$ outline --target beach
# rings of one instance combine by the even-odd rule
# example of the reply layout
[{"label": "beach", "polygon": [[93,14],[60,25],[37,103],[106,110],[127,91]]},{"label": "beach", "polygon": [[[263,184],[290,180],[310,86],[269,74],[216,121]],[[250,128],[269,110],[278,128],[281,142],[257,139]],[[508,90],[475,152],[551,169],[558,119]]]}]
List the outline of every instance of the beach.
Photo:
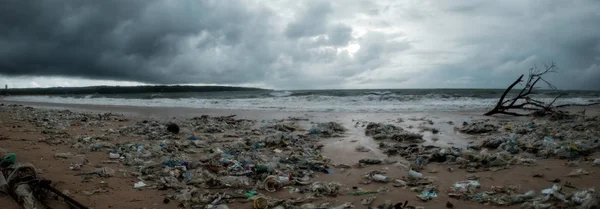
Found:
[{"label": "beach", "polygon": [[[295,189],[313,186],[297,185],[278,188],[276,192],[269,192],[255,185],[235,188],[213,189],[201,188],[191,196],[209,195],[219,192],[238,194],[253,190],[266,197],[284,200],[295,200],[298,207],[308,203],[329,208],[350,202],[357,208],[369,208],[361,203],[365,198],[375,197],[369,205],[375,208],[388,200],[394,203],[408,201],[409,205],[427,208],[446,208],[449,202],[456,208],[521,208],[521,204],[502,206],[450,197],[448,189],[455,187],[455,183],[475,178],[480,184],[479,191],[486,191],[493,187],[502,188],[518,187],[511,193],[518,194],[533,190],[539,195],[543,189],[568,182],[569,187],[562,187],[565,193],[600,186],[600,177],[596,173],[599,169],[591,163],[600,156],[594,153],[576,158],[577,165],[567,165],[568,160],[551,157],[544,159],[522,152],[514,155],[534,159],[535,163],[525,165],[516,163],[505,166],[501,169],[471,171],[459,163],[439,162],[428,162],[419,172],[430,181],[425,188],[436,187],[437,195],[429,200],[423,201],[417,197],[422,189],[411,189],[423,186],[402,186],[393,180],[405,180],[415,161],[396,155],[389,156],[381,146],[381,141],[364,134],[368,123],[390,124],[401,128],[406,132],[422,134],[422,142],[404,142],[420,146],[444,148],[454,147],[465,150],[495,136],[506,137],[518,127],[533,124],[555,123],[543,118],[500,116],[488,117],[483,116],[484,111],[463,109],[450,111],[432,110],[394,112],[333,112],[191,108],[185,107],[166,107],[47,103],[43,102],[2,101],[0,140],[0,147],[17,155],[17,161],[31,163],[40,171],[39,175],[54,182],[54,186],[90,208],[204,208],[206,204],[189,202],[182,205],[173,195],[183,189],[147,187],[134,190],[134,184],[141,181],[142,176],[132,174],[139,171],[139,167],[127,165],[121,161],[109,164],[103,163],[109,160],[109,148],[94,151],[84,150],[74,145],[77,140],[87,137],[97,137],[113,146],[125,143],[137,143],[148,149],[160,142],[144,136],[119,133],[125,127],[141,124],[145,121],[154,121],[162,126],[171,123],[179,124],[181,131],[168,137],[173,143],[189,145],[190,137],[194,133],[211,138],[210,143],[195,147],[191,146],[178,151],[190,156],[191,161],[197,161],[213,155],[212,151],[217,148],[227,151],[227,144],[238,144],[254,130],[263,130],[254,137],[264,138],[273,133],[264,128],[276,124],[294,124],[294,130],[288,132],[308,136],[313,127],[319,123],[336,122],[347,130],[332,137],[326,135],[300,144],[318,147],[318,155],[330,160],[327,164],[328,173],[318,172],[310,175],[310,182],[340,182],[337,195],[314,195],[314,192]],[[214,117],[230,116],[237,121],[255,121],[245,130],[199,133],[199,127],[187,124],[194,118],[203,116]],[[484,120],[491,124],[500,124],[495,130],[480,134],[468,134],[458,131],[462,125]],[[288,144],[262,148],[260,152],[267,155],[295,154],[299,149]],[[117,172],[113,176],[84,178],[74,175],[100,167],[109,167]],[[86,114],[90,117],[84,121],[44,119],[44,115],[56,115],[56,111],[68,111],[57,115]],[[244,197],[218,202],[232,208],[252,208],[253,203]],[[389,182],[371,182],[365,179],[365,174],[375,170],[382,172],[389,178]],[[7,195],[0,198],[1,208],[18,208],[17,204]],[[599,127],[586,126],[587,141],[596,138]],[[356,165],[362,159],[386,159],[389,163]],[[566,176],[576,169],[584,169],[592,174],[573,177]],[[585,117],[592,118],[599,115],[598,107],[587,108]],[[44,131],[51,129],[67,134],[61,137],[50,136]],[[357,189],[364,191],[378,191],[374,194],[348,195]],[[83,158],[86,164],[77,169],[71,169],[69,165],[82,162]],[[57,158],[56,153],[73,153],[69,158]],[[51,121],[54,125],[44,125],[43,119]],[[282,170],[299,169],[281,165]],[[367,151],[357,151],[358,146],[364,147]],[[150,185],[157,181],[145,180],[146,184]],[[35,111],[35,116],[27,115]]]}]

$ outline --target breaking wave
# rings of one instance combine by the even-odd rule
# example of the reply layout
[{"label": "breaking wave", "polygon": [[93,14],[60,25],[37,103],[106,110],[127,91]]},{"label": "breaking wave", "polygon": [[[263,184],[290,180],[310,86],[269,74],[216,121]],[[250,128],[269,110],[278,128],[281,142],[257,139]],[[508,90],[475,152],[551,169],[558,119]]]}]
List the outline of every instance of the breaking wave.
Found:
[{"label": "breaking wave", "polygon": [[[33,96],[24,96],[8,97],[4,100],[13,101],[54,103],[137,106],[202,108],[217,109],[273,110],[286,111],[347,112],[400,112],[404,111],[455,110],[487,109],[493,106],[502,92],[498,90],[322,90],[320,91],[286,91],[258,92],[236,92],[198,93],[172,94],[153,94],[102,95],[98,94],[94,95]],[[600,100],[600,92],[572,92],[560,99],[556,104],[572,103],[581,104]],[[553,94],[542,94],[535,96],[541,100],[552,101]]]}]

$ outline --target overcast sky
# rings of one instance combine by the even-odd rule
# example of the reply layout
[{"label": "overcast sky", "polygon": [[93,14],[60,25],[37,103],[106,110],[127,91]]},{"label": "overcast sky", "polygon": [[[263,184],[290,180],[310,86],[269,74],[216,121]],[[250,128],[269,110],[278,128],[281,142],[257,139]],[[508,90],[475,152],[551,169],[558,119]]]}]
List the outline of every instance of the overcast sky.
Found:
[{"label": "overcast sky", "polygon": [[377,88],[503,88],[531,67],[554,61],[560,70],[549,78],[561,89],[600,89],[600,0],[510,0],[496,1],[474,0],[462,1],[386,0],[175,0],[2,0],[0,6],[0,81],[14,87],[163,84],[213,84],[240,85],[282,89]]}]

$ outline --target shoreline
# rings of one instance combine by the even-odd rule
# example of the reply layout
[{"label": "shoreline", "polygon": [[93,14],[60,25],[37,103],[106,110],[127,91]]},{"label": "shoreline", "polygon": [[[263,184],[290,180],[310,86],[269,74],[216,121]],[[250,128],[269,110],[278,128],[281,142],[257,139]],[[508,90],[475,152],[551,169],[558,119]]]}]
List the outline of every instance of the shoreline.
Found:
[{"label": "shoreline", "polygon": [[[416,193],[406,189],[392,187],[391,183],[381,183],[361,184],[364,173],[374,169],[386,171],[388,176],[393,179],[406,178],[407,166],[411,162],[400,156],[389,157],[378,148],[378,142],[365,135],[363,124],[367,122],[379,122],[396,125],[410,132],[423,134],[425,141],[422,145],[430,145],[440,147],[458,147],[465,148],[471,143],[481,143],[480,136],[467,135],[454,130],[463,123],[488,119],[492,121],[517,125],[529,122],[532,118],[503,116],[488,117],[474,111],[453,111],[394,113],[285,112],[279,111],[218,110],[212,109],[144,107],[90,105],[79,105],[19,102],[18,104],[37,107],[39,112],[68,109],[74,112],[85,112],[102,113],[109,112],[123,114],[124,122],[105,122],[103,127],[82,126],[64,129],[74,138],[78,136],[100,136],[106,134],[106,129],[129,126],[143,120],[182,123],[190,118],[206,115],[217,116],[238,115],[234,118],[252,120],[256,121],[256,128],[279,121],[292,121],[296,119],[301,130],[309,130],[315,123],[332,121],[340,123],[349,130],[340,137],[324,138],[314,142],[322,147],[320,154],[331,160],[333,165],[344,164],[352,165],[364,158],[386,158],[399,161],[389,165],[374,165],[363,168],[332,168],[333,174],[318,174],[313,179],[324,182],[339,181],[344,189],[342,193],[354,186],[377,191],[383,187],[390,191],[378,193],[374,205],[382,204],[386,200],[398,201],[407,199],[411,205],[423,206],[427,208],[443,208],[447,201],[453,202],[456,208],[481,208],[481,204],[475,202],[458,200],[447,197],[445,190],[458,181],[464,180],[470,174],[456,165],[431,163],[421,172],[425,175],[434,178],[440,190],[438,196],[427,202],[422,202],[415,197]],[[176,203],[164,204],[160,202],[174,190],[134,190],[130,187],[136,182],[135,178],[124,176],[93,180],[91,183],[80,182],[79,178],[71,175],[77,172],[67,169],[72,160],[55,160],[54,154],[60,152],[79,152],[66,144],[50,146],[44,143],[39,143],[41,128],[33,126],[27,122],[15,120],[22,116],[0,112],[3,116],[1,122],[5,124],[1,130],[0,136],[8,138],[3,140],[3,146],[19,156],[19,160],[30,162],[43,171],[41,175],[60,182],[59,186],[74,193],[75,198],[95,208],[124,208],[142,205],[147,208],[176,208]],[[562,178],[574,168],[563,165],[565,161],[553,159],[538,159],[538,166],[528,166],[516,165],[507,170],[477,172],[484,191],[491,186],[518,184],[526,191],[530,189],[537,191],[553,185],[545,179]],[[311,201],[317,204],[328,202],[333,206],[346,202],[352,202],[358,208],[363,208],[360,202],[367,196],[349,196],[343,195],[337,198],[321,198]],[[600,187],[600,177],[595,175],[567,179],[575,185]],[[108,192],[88,196],[83,193],[96,188],[99,180],[106,181],[112,187]],[[281,198],[304,197],[301,194],[284,189],[275,193],[259,192],[268,196]],[[86,152],[85,157],[94,165],[106,159],[106,152]],[[141,143],[154,143],[140,138],[121,137],[117,136],[113,142],[139,141]],[[580,163],[579,167],[595,172],[600,170],[589,163]],[[423,127],[432,127],[441,130],[438,134],[420,132]],[[231,203],[230,208],[249,208],[249,203]],[[185,138],[193,131],[183,127],[180,137]],[[372,151],[366,152],[359,152],[354,149],[361,144]],[[130,170],[124,165],[110,165],[116,170]],[[531,176],[536,173],[543,173],[546,177],[537,180]],[[223,143],[227,144],[237,139],[223,138]],[[117,196],[122,197],[120,201],[108,201]],[[6,198],[0,198],[0,203],[7,202]],[[431,141],[432,137],[438,137],[438,141]],[[513,206],[503,208],[519,208],[517,204]],[[532,121],[543,123],[541,118]],[[5,105],[16,103],[2,101]],[[454,172],[446,172],[451,167]],[[598,114],[595,110],[589,114]],[[21,110],[24,115],[28,110]],[[490,137],[495,135],[482,135]]]}]

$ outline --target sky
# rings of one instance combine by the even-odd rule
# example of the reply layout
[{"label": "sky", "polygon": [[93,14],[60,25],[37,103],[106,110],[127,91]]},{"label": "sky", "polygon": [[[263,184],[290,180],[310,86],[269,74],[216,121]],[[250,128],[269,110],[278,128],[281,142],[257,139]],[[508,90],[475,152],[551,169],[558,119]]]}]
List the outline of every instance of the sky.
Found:
[{"label": "sky", "polygon": [[8,0],[0,2],[0,82],[14,88],[64,86],[166,84],[200,84],[246,86],[276,89],[350,89],[373,88],[504,88],[532,67],[555,62],[559,69],[546,78],[559,88],[600,90],[600,0],[514,0],[492,1],[479,0],[457,1],[399,0],[130,0]]}]

